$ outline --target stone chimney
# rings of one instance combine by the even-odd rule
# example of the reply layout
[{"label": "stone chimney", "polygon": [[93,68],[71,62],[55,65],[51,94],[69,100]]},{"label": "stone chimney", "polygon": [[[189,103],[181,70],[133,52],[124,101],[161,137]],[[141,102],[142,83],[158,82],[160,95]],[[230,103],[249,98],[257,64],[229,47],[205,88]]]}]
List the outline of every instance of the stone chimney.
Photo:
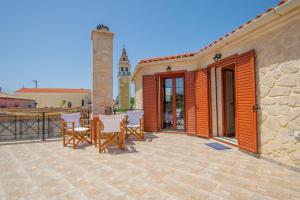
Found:
[{"label": "stone chimney", "polygon": [[114,33],[110,32],[108,27],[104,25],[98,25],[96,30],[92,30],[91,36],[93,49],[93,79],[92,102],[93,105],[92,108],[93,115],[104,114],[106,109],[109,107],[112,107],[113,101],[113,41]]}]

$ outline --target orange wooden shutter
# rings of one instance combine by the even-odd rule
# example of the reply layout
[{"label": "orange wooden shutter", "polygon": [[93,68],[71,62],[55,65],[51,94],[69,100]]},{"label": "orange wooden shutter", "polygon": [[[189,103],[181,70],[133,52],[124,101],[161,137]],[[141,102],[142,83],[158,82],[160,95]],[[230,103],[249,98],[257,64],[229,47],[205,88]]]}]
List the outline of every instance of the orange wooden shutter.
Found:
[{"label": "orange wooden shutter", "polygon": [[185,100],[186,118],[185,123],[186,121],[186,130],[187,134],[196,134],[196,128],[195,123],[196,119],[195,114],[195,73],[193,72],[186,72],[185,75]]},{"label": "orange wooden shutter", "polygon": [[208,82],[208,70],[206,69],[202,69],[204,70],[196,71],[195,76],[195,81],[196,101],[196,125],[197,135],[199,136],[208,138],[209,136],[209,103]]},{"label": "orange wooden shutter", "polygon": [[157,103],[157,85],[156,76],[154,75],[147,75],[143,76],[143,99],[144,119],[144,130],[148,132],[153,132],[157,131],[157,110],[158,112]]},{"label": "orange wooden shutter", "polygon": [[250,151],[257,154],[257,141],[256,118],[256,98],[255,75],[254,54],[254,50],[246,53],[242,54],[237,57],[235,75],[236,83],[235,81],[236,87],[236,130],[238,138],[238,144],[240,148]]}]

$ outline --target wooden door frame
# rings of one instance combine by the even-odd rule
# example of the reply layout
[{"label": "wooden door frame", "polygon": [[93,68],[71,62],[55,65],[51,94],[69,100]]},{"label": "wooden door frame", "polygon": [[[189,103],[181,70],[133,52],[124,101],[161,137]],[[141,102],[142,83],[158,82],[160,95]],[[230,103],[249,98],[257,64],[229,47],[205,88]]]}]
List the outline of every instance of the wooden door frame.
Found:
[{"label": "wooden door frame", "polygon": [[[163,86],[162,84],[164,79],[168,79],[168,78],[172,79],[172,95],[175,95],[176,93],[176,84],[174,80],[174,78],[183,78],[184,98],[184,111],[183,115],[184,121],[184,127],[183,131],[186,131],[186,109],[185,94],[186,96],[185,88],[186,84],[185,83],[185,75],[187,71],[188,70],[176,70],[178,71],[162,72],[155,73],[156,77],[157,76],[160,83],[159,84],[158,83],[159,87],[158,89],[160,93],[159,97],[159,101],[160,107],[158,115],[160,116],[160,125],[159,123],[160,129],[163,129],[163,122],[164,118],[163,114]],[[174,123],[174,121],[176,118],[176,101],[172,104],[173,108],[172,107],[173,111],[175,106],[175,112],[172,113],[173,117],[173,126],[175,125],[171,130],[177,130],[176,128],[176,123]]]},{"label": "wooden door frame", "polygon": [[[222,69],[229,66],[234,66],[234,70],[235,72],[236,65],[236,61],[238,54],[233,54],[233,55],[226,57],[220,60],[210,64],[207,66],[208,70],[209,78],[208,76],[209,84],[209,89],[208,87],[209,95],[209,109],[210,113],[212,113],[211,98],[211,86],[210,88],[211,82],[211,71],[209,70],[214,69],[215,71],[215,89],[216,107],[218,102],[217,87],[217,69],[220,68],[221,68],[221,78],[222,76]],[[213,137],[212,130],[212,116],[210,115],[209,127],[210,129],[210,135],[211,139]],[[237,129],[236,125],[237,115],[236,110],[237,112],[236,105],[235,106],[235,133],[237,138]],[[218,123],[219,119],[218,121],[218,106],[216,109],[217,129],[217,133],[219,132]],[[222,131],[224,134],[224,121],[223,119],[222,126]],[[236,102],[236,93],[235,91],[234,101]]]}]

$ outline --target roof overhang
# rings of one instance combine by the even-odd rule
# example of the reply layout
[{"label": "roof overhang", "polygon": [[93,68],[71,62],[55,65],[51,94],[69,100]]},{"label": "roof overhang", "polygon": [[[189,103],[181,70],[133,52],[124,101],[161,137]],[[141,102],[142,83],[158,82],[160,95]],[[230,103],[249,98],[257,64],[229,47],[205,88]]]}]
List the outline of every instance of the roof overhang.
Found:
[{"label": "roof overhang", "polygon": [[167,60],[159,61],[154,61],[146,63],[142,63],[139,61],[135,68],[135,69],[132,75],[132,81],[138,72],[143,68],[155,65],[161,64],[165,64],[174,62],[183,61],[186,59],[191,60],[198,59],[215,51],[227,45],[229,45],[247,36],[252,32],[259,28],[263,27],[267,24],[281,17],[287,13],[295,9],[300,7],[300,0],[290,0],[288,1],[283,1],[278,4],[278,6],[267,10],[264,14],[258,15],[255,19],[250,21],[229,33],[205,47],[198,51],[194,56],[185,58],[179,58]]}]

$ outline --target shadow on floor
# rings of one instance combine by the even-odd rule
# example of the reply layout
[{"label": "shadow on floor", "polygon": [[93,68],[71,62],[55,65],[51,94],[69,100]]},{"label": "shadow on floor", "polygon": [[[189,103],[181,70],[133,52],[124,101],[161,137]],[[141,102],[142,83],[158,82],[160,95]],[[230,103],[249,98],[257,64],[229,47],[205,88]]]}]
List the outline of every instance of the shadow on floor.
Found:
[{"label": "shadow on floor", "polygon": [[[136,150],[135,146],[137,141],[140,142],[151,142],[155,139],[160,138],[154,134],[156,133],[145,133],[144,138],[144,139],[140,141],[136,140],[136,138],[132,136],[130,137],[126,140],[124,149],[120,149],[117,147],[113,145],[108,147],[108,150],[104,153],[115,154],[119,154],[132,153],[136,153],[140,152]],[[77,149],[85,150],[85,148],[93,144],[86,143],[82,143],[77,146]],[[72,146],[68,146],[66,147],[72,148]]]}]

